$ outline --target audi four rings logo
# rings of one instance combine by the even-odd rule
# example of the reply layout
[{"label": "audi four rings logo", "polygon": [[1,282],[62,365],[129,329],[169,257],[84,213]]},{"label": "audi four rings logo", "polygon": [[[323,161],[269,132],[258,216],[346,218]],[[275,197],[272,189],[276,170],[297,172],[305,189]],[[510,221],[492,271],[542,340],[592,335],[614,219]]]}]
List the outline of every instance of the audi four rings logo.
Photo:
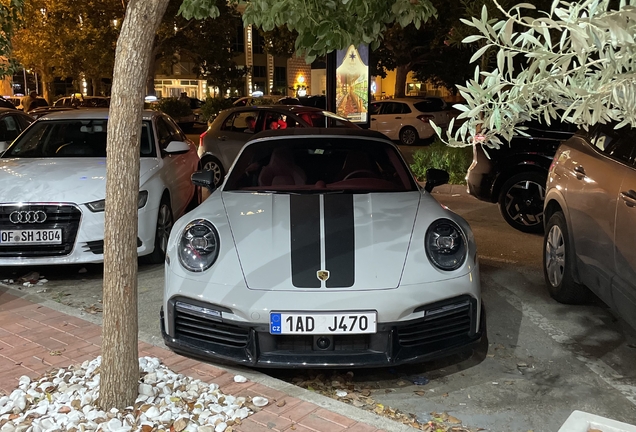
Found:
[{"label": "audi four rings logo", "polygon": [[42,223],[46,221],[47,217],[46,213],[40,209],[36,211],[14,211],[10,213],[9,218],[10,222],[15,224],[24,223]]}]

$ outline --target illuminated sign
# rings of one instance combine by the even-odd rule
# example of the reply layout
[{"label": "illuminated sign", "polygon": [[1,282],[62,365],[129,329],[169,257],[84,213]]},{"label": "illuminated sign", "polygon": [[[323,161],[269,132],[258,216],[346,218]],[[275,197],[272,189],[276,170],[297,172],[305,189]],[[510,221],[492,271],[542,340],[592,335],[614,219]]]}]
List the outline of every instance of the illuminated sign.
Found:
[{"label": "illuminated sign", "polygon": [[355,123],[368,123],[369,95],[369,50],[368,45],[363,45],[356,47],[352,45],[347,50],[338,50],[336,53],[336,113],[341,116],[346,118]]}]

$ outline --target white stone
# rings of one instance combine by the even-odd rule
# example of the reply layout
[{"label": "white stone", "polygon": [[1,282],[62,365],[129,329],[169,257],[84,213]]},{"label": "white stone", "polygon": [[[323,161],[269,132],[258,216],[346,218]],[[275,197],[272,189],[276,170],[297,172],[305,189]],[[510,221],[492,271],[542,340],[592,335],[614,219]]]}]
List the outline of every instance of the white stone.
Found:
[{"label": "white stone", "polygon": [[265,398],[257,396],[252,399],[252,403],[256,406],[259,407],[263,407],[267,405],[268,404],[268,400]]},{"label": "white stone", "polygon": [[247,378],[241,375],[238,375],[234,376],[234,381],[238,383],[243,383],[247,382]]}]

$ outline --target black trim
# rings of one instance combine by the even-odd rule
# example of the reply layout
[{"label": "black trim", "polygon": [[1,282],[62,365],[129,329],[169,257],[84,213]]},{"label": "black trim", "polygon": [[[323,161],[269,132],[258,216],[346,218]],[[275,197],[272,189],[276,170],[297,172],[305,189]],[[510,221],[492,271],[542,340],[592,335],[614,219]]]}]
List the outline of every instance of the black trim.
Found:
[{"label": "black trim", "polygon": [[325,253],[326,269],[330,272],[330,276],[326,283],[327,288],[353,286],[355,279],[355,246],[353,194],[340,194],[336,195],[324,195]]},{"label": "black trim", "polygon": [[320,195],[290,195],[291,252],[292,285],[299,288],[321,288],[321,282],[317,277],[317,273],[320,269],[321,258],[320,225]]}]

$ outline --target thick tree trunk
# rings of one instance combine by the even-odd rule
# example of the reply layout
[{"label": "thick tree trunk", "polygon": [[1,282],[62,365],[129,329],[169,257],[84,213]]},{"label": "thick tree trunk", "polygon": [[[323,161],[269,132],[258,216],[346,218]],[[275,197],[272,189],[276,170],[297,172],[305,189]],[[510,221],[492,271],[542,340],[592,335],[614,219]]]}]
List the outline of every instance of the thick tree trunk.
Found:
[{"label": "thick tree trunk", "polygon": [[153,43],[153,48],[149,63],[146,81],[146,95],[156,95],[156,91],[154,82],[156,70],[157,54],[156,39]]},{"label": "thick tree trunk", "polygon": [[397,66],[396,71],[395,96],[397,98],[405,96],[406,83],[406,79],[411,69],[411,63],[406,65]]},{"label": "thick tree trunk", "polygon": [[92,94],[93,96],[97,96],[101,95],[101,79],[99,78],[92,78],[91,81],[92,90]]},{"label": "thick tree trunk", "polygon": [[166,9],[168,0],[130,0],[117,44],[108,127],[104,262],[102,353],[101,380],[99,406],[107,411],[114,407],[120,409],[133,405],[138,394],[139,369],[138,364],[137,265],[137,207],[139,187],[139,167],[141,123],[145,89],[145,83],[152,45],[157,27]]},{"label": "thick tree trunk", "polygon": [[51,86],[52,88],[53,79],[50,75],[43,70],[39,74],[41,78],[41,87],[40,91],[42,96],[49,104],[53,103],[52,96],[50,93]]}]

